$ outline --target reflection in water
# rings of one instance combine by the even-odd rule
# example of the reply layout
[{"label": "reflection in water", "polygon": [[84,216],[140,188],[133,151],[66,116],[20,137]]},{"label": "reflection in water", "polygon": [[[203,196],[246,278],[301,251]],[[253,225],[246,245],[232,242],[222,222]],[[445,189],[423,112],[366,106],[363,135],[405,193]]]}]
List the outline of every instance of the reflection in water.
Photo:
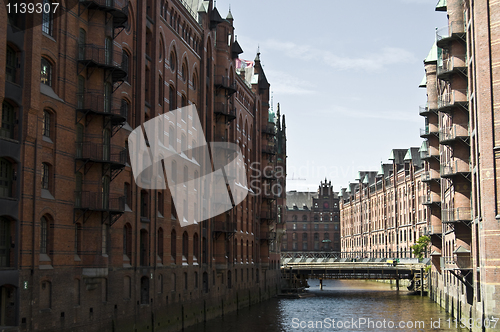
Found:
[{"label": "reflection in water", "polygon": [[[310,280],[309,293],[315,293],[315,297],[296,299],[272,299],[266,302],[247,308],[240,309],[239,313],[233,313],[186,329],[187,332],[217,332],[221,331],[236,332],[313,331],[391,331],[391,323],[395,324],[394,329],[401,331],[435,331],[439,330],[460,331],[467,331],[454,328],[453,318],[427,297],[408,295],[404,287],[398,292],[387,284],[374,282],[356,281],[324,280],[323,285],[323,291],[319,290],[319,280]],[[449,329],[448,318],[452,322]]]}]

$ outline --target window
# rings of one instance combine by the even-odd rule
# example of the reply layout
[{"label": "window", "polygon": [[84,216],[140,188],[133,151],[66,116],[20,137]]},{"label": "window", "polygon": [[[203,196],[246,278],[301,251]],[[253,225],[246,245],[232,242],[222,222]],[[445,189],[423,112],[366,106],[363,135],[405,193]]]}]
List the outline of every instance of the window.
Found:
[{"label": "window", "polygon": [[307,230],[307,225],[305,222],[303,225],[303,230]]},{"label": "window", "polygon": [[130,114],[129,109],[129,104],[127,100],[126,99],[122,99],[121,101],[120,110],[121,115],[125,118],[128,123],[131,124]]},{"label": "window", "polygon": [[104,85],[104,111],[105,113],[109,113],[111,112],[112,98],[111,99],[112,91],[112,87],[110,83],[106,82]]},{"label": "window", "polygon": [[42,135],[45,137],[50,138],[51,130],[51,115],[49,111],[45,110],[43,111],[42,130]]},{"label": "window", "polygon": [[183,260],[188,258],[188,236],[187,232],[184,232],[182,238],[182,250]]},{"label": "window", "polygon": [[0,137],[3,137],[13,139],[15,138],[15,110],[13,106],[5,100],[2,104],[2,113],[0,131]]},{"label": "window", "polygon": [[[122,52],[122,58],[121,67],[128,75],[130,72],[130,67],[129,57],[128,53],[124,50]],[[127,81],[127,77],[125,80]]]},{"label": "window", "polygon": [[101,232],[102,237],[102,241],[101,246],[102,255],[106,255],[107,253],[107,239],[108,225],[104,223],[103,225],[102,223],[102,234]]},{"label": "window", "polygon": [[[53,12],[52,10],[48,10],[48,11],[43,10],[42,13],[42,32],[44,33],[52,36],[53,32]],[[43,8],[47,7],[51,9],[52,9],[51,3],[49,0],[43,0]]]},{"label": "window", "polygon": [[50,178],[51,178],[50,174],[51,166],[47,163],[42,163],[42,173],[41,175],[42,189],[46,190],[50,190]]},{"label": "window", "polygon": [[6,69],[5,76],[6,80],[12,82],[16,82],[16,76],[17,58],[17,54],[14,50],[14,49],[9,46],[7,46],[6,63]]},{"label": "window", "polygon": [[177,243],[176,232],[174,228],[171,232],[171,240],[170,238],[171,246],[171,257],[174,264],[176,263],[177,250]]},{"label": "window", "polygon": [[143,190],[141,192],[140,209],[141,207],[140,214],[143,219],[144,218],[149,219],[149,199],[147,191]]},{"label": "window", "polygon": [[149,264],[149,248],[148,233],[146,230],[142,229],[140,232],[140,248],[139,246],[140,254],[140,265],[143,266],[148,266]]},{"label": "window", "polygon": [[132,255],[132,229],[130,224],[126,223],[124,226],[123,231],[123,254],[127,256],[130,259]]},{"label": "window", "polygon": [[158,244],[157,242],[158,247],[157,252],[158,250],[158,255],[162,262],[163,262],[164,244],[164,233],[162,228],[160,227],[158,230]]},{"label": "window", "polygon": [[11,233],[10,228],[11,222],[4,218],[0,217],[0,267],[9,267],[11,262],[10,256],[11,238]]},{"label": "window", "polygon": [[86,55],[86,32],[84,29],[80,28],[79,31],[79,37],[78,41],[79,45],[79,53],[78,55],[80,60],[84,60]]},{"label": "window", "polygon": [[160,75],[159,77],[158,84],[158,103],[159,105],[163,105],[163,101],[164,97],[163,98],[164,86],[163,79]]},{"label": "window", "polygon": [[181,77],[182,81],[184,81],[185,82],[187,78],[187,73],[186,64],[183,64],[182,68],[181,69]]},{"label": "window", "polygon": [[199,254],[199,238],[197,233],[195,233],[193,237],[193,259],[197,261]]},{"label": "window", "polygon": [[164,215],[164,201],[163,194],[160,192],[158,192],[158,209],[159,217],[163,217]]},{"label": "window", "polygon": [[49,223],[46,217],[44,215],[41,219],[40,230],[40,253],[43,254],[47,254],[48,252],[48,242],[49,240],[48,235],[48,231]]},{"label": "window", "polygon": [[74,249],[75,255],[78,255],[78,257],[81,253],[81,241],[82,241],[81,237],[82,233],[81,234],[82,227],[81,229],[81,224],[77,223],[76,222],[74,232],[75,230],[74,239],[75,243],[74,244]]},{"label": "window", "polygon": [[175,54],[176,53],[172,52],[170,54],[169,62],[171,71],[174,72],[175,72],[176,66],[176,59]]},{"label": "window", "polygon": [[176,106],[175,95],[176,95],[175,90],[172,86],[170,86],[169,91],[169,110],[171,111],[175,110]]},{"label": "window", "polygon": [[81,75],[78,76],[77,95],[77,109],[83,109],[85,105],[85,82],[85,78]]},{"label": "window", "polygon": [[53,70],[52,65],[46,58],[42,58],[41,61],[41,83],[46,84],[44,85],[52,86],[52,72]]}]

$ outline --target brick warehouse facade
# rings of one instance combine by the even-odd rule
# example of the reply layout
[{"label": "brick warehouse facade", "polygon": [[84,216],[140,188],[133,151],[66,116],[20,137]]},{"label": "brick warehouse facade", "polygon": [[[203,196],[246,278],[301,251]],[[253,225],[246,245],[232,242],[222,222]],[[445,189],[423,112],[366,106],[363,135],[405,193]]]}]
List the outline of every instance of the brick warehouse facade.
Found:
[{"label": "brick warehouse facade", "polygon": [[[426,77],[427,105],[421,108],[420,114],[425,117],[426,128],[423,137],[427,138],[426,170],[434,175],[429,184],[429,194],[436,198],[430,208],[429,233],[431,237],[432,251],[431,297],[458,318],[483,321],[498,316],[500,295],[500,277],[497,271],[500,254],[498,242],[500,214],[499,210],[498,190],[498,130],[498,63],[500,59],[499,39],[500,31],[496,22],[500,13],[500,3],[489,1],[442,0],[437,3],[436,11],[447,12],[448,26],[436,31],[436,42],[424,63]],[[480,323],[473,330],[481,330]]]},{"label": "brick warehouse facade", "polygon": [[[286,170],[286,140],[284,120],[270,112],[270,86],[263,71],[258,53],[253,63],[241,61],[238,56],[242,51],[235,38],[231,12],[223,20],[211,1],[137,1],[71,0],[61,4],[58,15],[8,16],[5,7],[0,8],[0,78],[0,99],[2,103],[0,134],[0,325],[12,330],[109,331],[142,331],[156,328],[176,330],[269,297],[279,290],[279,233],[284,219],[285,191],[264,190],[277,184],[284,186]],[[169,190],[143,190],[135,184],[129,164],[127,138],[132,129],[161,114],[186,105],[195,105],[207,141],[235,142],[240,146],[248,174],[241,174],[259,195],[251,195],[228,212],[195,225],[180,227]],[[182,136],[169,135],[169,147],[175,151],[187,144]],[[184,174],[184,180],[194,178],[196,174]]]},{"label": "brick warehouse facade", "polygon": [[350,183],[347,188],[342,188],[340,195],[341,243],[342,251],[347,255],[354,257],[367,258],[388,257],[407,258],[414,257],[411,248],[418,238],[426,233],[427,219],[427,200],[425,178],[426,176],[418,147],[408,149],[395,149],[391,151],[390,159],[392,163],[382,164],[380,171],[360,171],[356,182]]},{"label": "brick warehouse facade", "polygon": [[291,191],[287,192],[286,221],[286,233],[283,238],[282,245],[282,252],[291,251],[311,251],[340,252],[340,220],[339,199],[338,192],[334,192],[331,183],[326,181],[320,183],[317,192],[303,192]]}]

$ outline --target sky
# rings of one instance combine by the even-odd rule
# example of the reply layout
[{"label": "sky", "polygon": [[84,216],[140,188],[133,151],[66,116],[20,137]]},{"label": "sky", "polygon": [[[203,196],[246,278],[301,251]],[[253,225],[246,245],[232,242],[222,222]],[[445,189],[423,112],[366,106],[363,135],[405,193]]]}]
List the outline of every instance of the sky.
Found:
[{"label": "sky", "polygon": [[234,19],[235,35],[244,52],[240,59],[253,60],[259,48],[262,62],[272,92],[274,109],[280,104],[281,113],[286,115],[287,135],[287,190],[316,191],[321,181],[330,180],[336,192],[355,180],[359,170],[379,170],[381,162],[387,162],[392,149],[403,149],[420,146],[419,128],[424,127],[424,118],[418,115],[419,106],[426,103],[425,89],[417,87],[424,76],[423,61],[435,41],[435,29],[447,26],[446,13],[434,11],[437,0],[360,0],[354,1],[324,0],[261,0],[243,1],[217,0],[216,5],[222,17],[226,17],[230,6]]}]

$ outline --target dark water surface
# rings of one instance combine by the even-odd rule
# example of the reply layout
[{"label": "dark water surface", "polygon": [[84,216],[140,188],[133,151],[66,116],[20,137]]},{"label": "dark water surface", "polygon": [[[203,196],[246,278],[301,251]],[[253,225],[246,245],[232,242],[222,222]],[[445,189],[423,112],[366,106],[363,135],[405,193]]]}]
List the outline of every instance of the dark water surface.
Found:
[{"label": "dark water surface", "polygon": [[452,317],[427,297],[422,297],[408,294],[405,287],[398,292],[388,284],[362,281],[327,280],[323,281],[323,291],[319,290],[319,280],[309,280],[309,292],[317,295],[313,297],[297,299],[281,299],[275,298],[248,308],[243,308],[236,312],[184,329],[188,332],[236,332],[315,331],[469,331],[466,329],[456,328]]}]

